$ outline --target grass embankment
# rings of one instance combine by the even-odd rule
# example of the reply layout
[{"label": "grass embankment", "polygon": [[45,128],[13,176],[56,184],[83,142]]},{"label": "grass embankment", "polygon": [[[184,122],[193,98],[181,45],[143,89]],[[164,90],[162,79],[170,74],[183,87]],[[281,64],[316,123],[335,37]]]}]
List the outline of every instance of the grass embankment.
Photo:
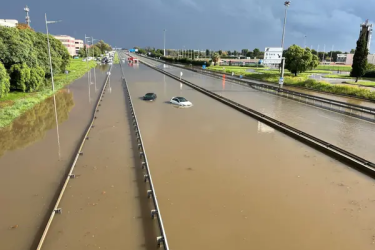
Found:
[{"label": "grass embankment", "polygon": [[318,65],[316,69],[316,70],[320,70],[335,71],[339,71],[339,70],[343,72],[349,72],[353,69],[352,68],[351,66],[346,66],[330,65]]},{"label": "grass embankment", "polygon": [[[340,94],[349,95],[355,97],[370,99],[375,101],[375,92],[371,92],[370,90],[361,88],[358,86],[352,86],[336,84],[331,84],[327,82],[323,81],[317,81],[313,79],[308,78],[311,73],[316,73],[316,71],[311,71],[298,74],[298,76],[294,76],[291,72],[286,71],[284,77],[284,85],[291,86],[302,87],[314,90],[321,91],[334,94]],[[246,78],[257,80],[270,83],[278,84],[279,78],[279,70],[254,70],[258,72],[256,73],[247,71],[248,68],[242,67],[238,67],[224,66],[225,70],[225,73],[231,74],[233,71],[237,75],[242,75]],[[214,71],[219,72],[224,72],[223,66],[212,66],[207,69]]]},{"label": "grass embankment", "polygon": [[115,64],[119,64],[120,62],[117,51],[114,56],[113,64],[114,63]]},{"label": "grass embankment", "polygon": [[[14,92],[9,93],[6,97],[0,99],[0,128],[4,127],[10,124],[13,120],[21,115],[27,111],[53,94],[52,88],[50,86],[44,88],[37,92],[32,93]],[[88,71],[87,62],[84,62],[80,59],[72,59],[68,68],[69,74],[58,74],[54,76],[55,91],[57,91],[64,87],[64,86],[81,77]],[[88,64],[90,68],[96,67],[96,62],[93,61],[89,61]]]}]

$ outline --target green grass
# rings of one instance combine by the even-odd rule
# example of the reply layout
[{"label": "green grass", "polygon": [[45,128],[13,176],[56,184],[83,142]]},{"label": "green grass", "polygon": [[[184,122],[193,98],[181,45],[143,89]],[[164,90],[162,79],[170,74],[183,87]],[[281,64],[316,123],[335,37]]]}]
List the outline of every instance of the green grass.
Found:
[{"label": "green grass", "polygon": [[[47,87],[49,88],[44,88],[37,92],[32,93],[14,92],[9,93],[6,97],[0,99],[0,128],[4,127],[12,123],[14,119],[20,116],[27,111],[53,94],[51,87]],[[70,66],[66,69],[70,72],[68,75],[64,74],[59,74],[55,75],[54,79],[55,85],[55,91],[57,91],[64,87],[64,86],[81,77],[88,71],[88,67],[92,68],[96,66],[96,62],[92,61],[88,62],[84,62],[80,59],[71,59]]]},{"label": "green grass", "polygon": [[329,65],[320,65],[315,69],[320,70],[337,71],[339,70],[345,72],[349,72],[353,69],[352,68],[351,66],[345,66]]},{"label": "green grass", "polygon": [[117,51],[114,56],[113,64],[114,63],[115,64],[119,64],[120,62]]},{"label": "green grass", "polygon": [[373,81],[362,81],[358,82],[352,81],[345,81],[348,83],[357,85],[362,86],[364,86],[375,87],[375,82]]},{"label": "green grass", "polygon": [[[313,79],[308,78],[311,73],[307,72],[298,74],[298,77],[287,71],[284,76],[284,84],[287,86],[291,86],[302,87],[314,90],[321,91],[334,94],[342,94],[373,100],[375,101],[375,92],[371,92],[370,90],[361,88],[357,86],[352,86],[335,84],[331,84],[327,82],[321,81],[317,81]],[[263,74],[259,74],[250,72],[246,72],[246,69],[238,69],[225,67],[225,72],[229,74],[233,72],[237,75],[242,75],[246,78],[252,79],[275,84],[278,84],[279,76],[279,70],[268,70],[270,71],[263,70]],[[213,67],[210,67],[207,69],[219,72],[223,72],[222,66],[217,66]],[[366,83],[369,84],[369,82]]]}]

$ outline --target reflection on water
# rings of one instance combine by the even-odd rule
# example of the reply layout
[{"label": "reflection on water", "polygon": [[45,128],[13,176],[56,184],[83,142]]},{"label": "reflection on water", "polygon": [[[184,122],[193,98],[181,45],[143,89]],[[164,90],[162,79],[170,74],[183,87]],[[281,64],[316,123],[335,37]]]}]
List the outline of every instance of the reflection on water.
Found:
[{"label": "reflection on water", "polygon": [[[47,131],[55,127],[56,125],[53,97],[51,97],[40,103],[17,119],[10,125],[4,128],[0,129],[0,157],[7,151],[15,150],[26,146],[38,140],[42,139]],[[73,94],[66,89],[63,89],[56,94],[56,105],[58,120],[60,124],[68,119],[69,113],[74,105]]]},{"label": "reflection on water", "polygon": [[261,133],[273,133],[274,131],[275,130],[271,127],[261,122],[258,122],[258,132]]}]

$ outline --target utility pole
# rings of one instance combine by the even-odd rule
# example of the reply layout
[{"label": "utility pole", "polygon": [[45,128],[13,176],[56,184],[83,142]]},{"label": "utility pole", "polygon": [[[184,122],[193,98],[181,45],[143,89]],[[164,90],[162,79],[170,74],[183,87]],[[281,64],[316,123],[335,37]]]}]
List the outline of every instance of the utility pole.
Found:
[{"label": "utility pole", "polygon": [[165,37],[166,33],[165,35],[166,31],[166,29],[164,29],[164,58],[166,55],[165,45],[166,41],[166,35]]},{"label": "utility pole", "polygon": [[[286,26],[287,14],[288,7],[289,7],[291,3],[290,1],[286,1],[284,2],[285,10],[284,21],[282,37],[282,41],[281,46],[284,51],[285,30]],[[282,57],[282,62],[281,73],[280,80],[282,79],[283,81],[284,75],[285,61],[285,57]]]}]

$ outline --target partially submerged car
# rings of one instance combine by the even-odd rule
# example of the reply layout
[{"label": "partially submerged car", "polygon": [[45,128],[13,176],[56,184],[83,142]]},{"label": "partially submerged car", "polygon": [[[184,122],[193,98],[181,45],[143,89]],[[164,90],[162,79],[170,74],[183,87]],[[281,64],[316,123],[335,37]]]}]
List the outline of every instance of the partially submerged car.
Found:
[{"label": "partially submerged car", "polygon": [[144,97],[143,95],[143,100],[150,101],[154,101],[157,97],[158,96],[154,93],[146,93]]},{"label": "partially submerged car", "polygon": [[192,106],[192,103],[183,97],[173,97],[170,101],[170,103],[181,106]]}]

